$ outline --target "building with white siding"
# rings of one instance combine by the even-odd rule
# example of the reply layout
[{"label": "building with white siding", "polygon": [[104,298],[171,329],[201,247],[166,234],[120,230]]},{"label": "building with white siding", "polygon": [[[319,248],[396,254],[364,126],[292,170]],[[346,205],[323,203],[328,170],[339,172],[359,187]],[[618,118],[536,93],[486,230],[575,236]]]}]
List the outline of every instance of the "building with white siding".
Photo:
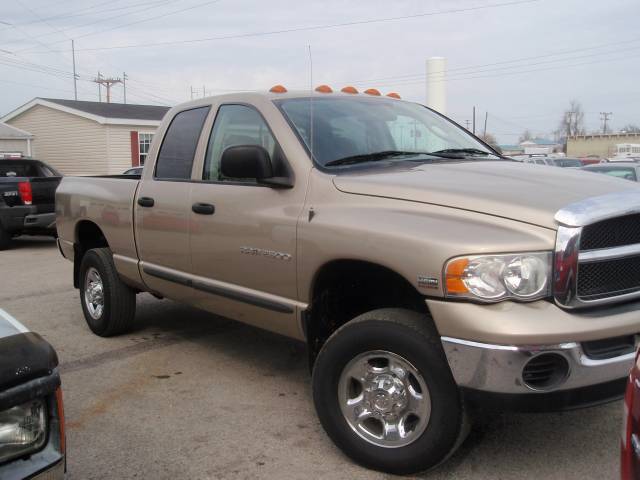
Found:
[{"label": "building with white siding", "polygon": [[94,102],[44,98],[36,98],[4,116],[0,121],[31,134],[31,156],[47,163],[67,175],[85,175],[118,174],[131,167],[144,164],[151,139],[155,131],[169,107],[159,106]]},{"label": "building with white siding", "polygon": [[0,158],[7,156],[31,156],[31,143],[33,135],[30,133],[15,127],[8,125],[4,123],[0,123]]}]

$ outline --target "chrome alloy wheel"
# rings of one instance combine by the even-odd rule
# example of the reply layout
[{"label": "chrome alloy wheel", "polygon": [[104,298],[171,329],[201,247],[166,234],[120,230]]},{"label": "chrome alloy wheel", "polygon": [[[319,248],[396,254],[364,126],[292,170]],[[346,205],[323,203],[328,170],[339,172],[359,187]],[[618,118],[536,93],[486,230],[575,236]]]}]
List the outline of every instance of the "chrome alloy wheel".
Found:
[{"label": "chrome alloy wheel", "polygon": [[92,318],[97,320],[102,316],[104,309],[104,289],[102,280],[100,274],[94,267],[90,267],[85,275],[84,298],[87,309]]},{"label": "chrome alloy wheel", "polygon": [[338,392],[340,407],[349,426],[363,439],[377,446],[389,448],[395,448],[405,446],[417,440],[424,431],[429,421],[431,410],[430,396],[424,378],[410,362],[399,355],[387,351],[377,350],[363,353],[351,360],[342,371],[338,385]]}]

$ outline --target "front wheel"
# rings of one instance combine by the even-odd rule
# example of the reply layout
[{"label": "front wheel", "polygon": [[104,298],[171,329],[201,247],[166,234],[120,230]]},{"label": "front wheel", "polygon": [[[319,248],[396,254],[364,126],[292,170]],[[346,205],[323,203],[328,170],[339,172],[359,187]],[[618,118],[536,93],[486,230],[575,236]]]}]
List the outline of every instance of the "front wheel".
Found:
[{"label": "front wheel", "polygon": [[367,467],[395,474],[415,473],[434,467],[455,450],[463,433],[463,408],[459,392],[451,373],[431,319],[426,315],[402,309],[380,309],[361,315],[340,328],[328,339],[318,356],[313,373],[313,393],[316,410],[323,426],[336,445],[357,462]]},{"label": "front wheel", "polygon": [[89,328],[97,335],[105,337],[113,336],[125,332],[131,328],[134,321],[136,305],[136,293],[120,279],[113,262],[112,255],[108,248],[99,248],[90,250],[83,256],[80,268],[80,297],[84,315]]}]

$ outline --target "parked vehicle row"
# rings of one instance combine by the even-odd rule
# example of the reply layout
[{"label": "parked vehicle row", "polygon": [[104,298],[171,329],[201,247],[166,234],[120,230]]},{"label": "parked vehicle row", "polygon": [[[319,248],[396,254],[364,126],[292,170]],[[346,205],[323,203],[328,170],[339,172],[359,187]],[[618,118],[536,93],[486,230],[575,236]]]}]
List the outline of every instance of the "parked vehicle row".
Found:
[{"label": "parked vehicle row", "polygon": [[559,157],[555,158],[546,156],[532,156],[525,159],[524,158],[523,163],[542,165],[553,166],[567,168],[579,168],[584,165],[582,161],[577,158],[573,158]]},{"label": "parked vehicle row", "polygon": [[[456,449],[466,433],[467,415],[486,410],[556,411],[621,399],[635,355],[640,324],[639,232],[640,192],[620,188],[621,182],[601,174],[585,182],[585,173],[571,169],[538,169],[508,160],[452,122],[419,105],[395,99],[348,93],[289,93],[280,86],[268,94],[234,94],[193,101],[171,109],[156,132],[141,176],[63,178],[55,198],[60,252],[74,263],[73,279],[87,324],[95,334],[107,337],[128,331],[134,323],[137,292],[150,292],[307,342],[313,374],[313,399],[321,423],[333,441],[354,460],[368,467],[395,473],[410,473],[434,467]],[[421,135],[407,136],[408,125]]]}]

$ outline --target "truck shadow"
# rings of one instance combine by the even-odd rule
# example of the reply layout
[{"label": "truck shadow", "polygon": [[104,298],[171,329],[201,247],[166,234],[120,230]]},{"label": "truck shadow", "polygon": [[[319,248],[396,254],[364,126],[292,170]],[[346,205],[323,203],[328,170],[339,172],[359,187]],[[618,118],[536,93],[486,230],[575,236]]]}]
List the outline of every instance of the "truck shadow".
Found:
[{"label": "truck shadow", "polygon": [[56,248],[56,242],[55,238],[48,236],[20,236],[13,239],[11,245],[8,251],[19,249],[29,249],[40,250],[52,248]]},{"label": "truck shadow", "polygon": [[[432,480],[455,478],[558,478],[614,478],[618,472],[619,432],[622,410],[620,401],[607,405],[570,412],[543,414],[497,414],[477,417],[467,438],[456,453],[444,464],[432,471],[421,474],[417,477]],[[286,384],[297,391],[312,413],[312,400],[306,347],[303,343],[173,302],[155,300],[139,306],[136,335],[149,336],[171,336],[220,352],[231,361],[237,362],[245,368],[256,369],[263,377],[274,377],[273,381]],[[307,418],[299,418],[299,423],[312,422],[310,444],[319,442],[332,443],[322,431],[316,418]],[[336,457],[330,463],[352,463],[336,449],[324,445],[323,450]]]}]

